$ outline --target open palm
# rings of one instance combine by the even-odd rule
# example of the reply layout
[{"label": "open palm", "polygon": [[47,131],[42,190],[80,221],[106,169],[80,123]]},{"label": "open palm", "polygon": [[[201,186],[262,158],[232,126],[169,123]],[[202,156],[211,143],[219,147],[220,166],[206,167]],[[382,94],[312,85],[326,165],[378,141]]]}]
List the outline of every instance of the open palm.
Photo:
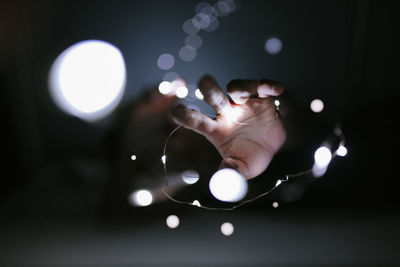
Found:
[{"label": "open palm", "polygon": [[282,93],[283,87],[278,83],[268,80],[255,81],[249,80],[232,80],[227,87],[227,92],[232,99],[232,104],[211,76],[206,76],[201,79],[199,86],[205,101],[213,107],[218,113],[216,119],[212,119],[194,110],[190,110],[182,105],[178,105],[173,112],[174,120],[185,127],[205,136],[216,148],[222,157],[221,168],[232,168],[237,170],[248,179],[256,177],[267,168],[274,155],[283,144],[286,138],[286,132],[276,111],[272,96],[276,96]]}]

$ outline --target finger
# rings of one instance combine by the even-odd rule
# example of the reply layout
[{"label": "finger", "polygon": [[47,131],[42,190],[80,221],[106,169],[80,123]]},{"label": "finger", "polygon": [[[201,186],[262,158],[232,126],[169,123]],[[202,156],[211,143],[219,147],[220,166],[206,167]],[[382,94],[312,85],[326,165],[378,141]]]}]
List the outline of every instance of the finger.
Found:
[{"label": "finger", "polygon": [[213,79],[210,75],[206,75],[200,80],[199,84],[199,88],[204,97],[204,100],[210,105],[219,113],[224,113],[224,110],[228,110],[227,109],[230,105],[228,98],[226,97],[224,93],[218,85],[214,78]]},{"label": "finger", "polygon": [[175,107],[172,113],[173,120],[177,123],[200,134],[205,135],[210,135],[214,130],[216,126],[216,121],[215,121],[195,110],[191,110],[183,105],[179,105]]},{"label": "finger", "polygon": [[248,99],[252,97],[257,96],[257,92],[258,82],[254,80],[244,80],[236,79],[228,83],[227,88],[227,92],[228,94],[236,104],[242,104],[246,103]]},{"label": "finger", "polygon": [[260,81],[257,89],[258,95],[261,98],[265,98],[269,96],[278,96],[283,93],[284,89],[283,85],[280,83],[275,81],[264,79]]}]

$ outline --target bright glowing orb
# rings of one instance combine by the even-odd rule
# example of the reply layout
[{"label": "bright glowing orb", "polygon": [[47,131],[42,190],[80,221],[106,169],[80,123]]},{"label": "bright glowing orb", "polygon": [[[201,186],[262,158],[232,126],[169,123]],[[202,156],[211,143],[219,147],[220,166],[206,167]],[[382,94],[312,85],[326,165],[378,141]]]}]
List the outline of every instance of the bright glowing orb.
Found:
[{"label": "bright glowing orb", "polygon": [[65,112],[89,121],[94,121],[102,118],[109,114],[117,106],[121,99],[126,85],[126,72],[125,63],[122,54],[118,48],[109,43],[98,40],[87,40],[75,44],[68,48],[57,57],[51,68],[49,76],[49,82],[50,92],[57,105]]},{"label": "bright glowing orb", "polygon": [[172,91],[172,84],[168,81],[164,81],[159,84],[159,92],[164,95],[167,95],[171,93]]},{"label": "bright glowing orb", "polygon": [[313,112],[317,113],[321,112],[324,108],[324,104],[322,100],[318,99],[314,99],[310,104],[310,107]]},{"label": "bright glowing orb", "polygon": [[188,91],[187,87],[183,86],[179,86],[181,87],[176,88],[176,92],[175,92],[177,97],[180,98],[184,98],[188,95]]},{"label": "bright glowing orb", "polygon": [[337,155],[342,157],[346,156],[348,151],[346,147],[342,145],[340,145],[336,152]]},{"label": "bright glowing orb", "polygon": [[322,146],[315,151],[314,158],[316,166],[320,168],[324,168],[328,166],[332,158],[332,154],[329,148]]},{"label": "bright glowing orb", "polygon": [[137,157],[136,155],[132,155],[131,158],[132,161],[134,161],[138,158]]},{"label": "bright glowing orb", "polygon": [[199,100],[203,100],[204,98],[203,94],[201,93],[200,89],[196,89],[195,91],[195,95]]},{"label": "bright glowing orb", "polygon": [[130,203],[136,206],[147,206],[151,204],[153,200],[152,194],[147,190],[138,190],[140,191],[136,191],[130,195],[129,199]]},{"label": "bright glowing orb", "polygon": [[240,200],[246,195],[247,191],[247,182],[241,174],[235,170],[227,168],[218,171],[213,175],[209,183],[209,187],[211,192],[214,197],[221,201],[230,202],[235,202]]},{"label": "bright glowing orb", "polygon": [[278,208],[279,207],[279,203],[275,201],[275,202],[272,203],[273,208]]},{"label": "bright glowing orb", "polygon": [[178,227],[180,223],[179,217],[178,217],[175,215],[171,215],[167,217],[166,222],[167,226],[172,229],[174,229]]},{"label": "bright glowing orb", "polygon": [[228,236],[232,235],[234,231],[234,227],[231,223],[227,222],[226,222],[221,225],[221,231],[223,235]]},{"label": "bright glowing orb", "polygon": [[187,170],[182,173],[182,177],[183,181],[187,184],[195,184],[199,179],[199,173],[193,170]]}]

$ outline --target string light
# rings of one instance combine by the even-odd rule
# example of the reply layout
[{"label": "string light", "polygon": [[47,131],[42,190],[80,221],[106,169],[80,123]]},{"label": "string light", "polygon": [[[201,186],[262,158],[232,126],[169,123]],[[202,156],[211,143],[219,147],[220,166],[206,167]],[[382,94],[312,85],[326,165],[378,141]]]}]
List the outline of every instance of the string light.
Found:
[{"label": "string light", "polygon": [[131,158],[132,161],[134,161],[138,158],[137,157],[136,155],[132,155]]},{"label": "string light", "polygon": [[232,169],[226,168],[218,171],[212,176],[209,183],[209,187],[211,192],[214,197],[221,201],[230,202],[236,202],[242,199],[246,195],[247,191],[247,184],[246,180],[240,173]]},{"label": "string light", "polygon": [[273,208],[278,208],[279,207],[279,203],[275,201],[275,202],[272,203]]},{"label": "string light", "polygon": [[[165,142],[163,150],[164,153],[162,157],[162,161],[164,170],[165,179],[165,183],[162,189],[163,194],[169,199],[174,202],[180,204],[194,206],[207,210],[216,211],[231,211],[236,209],[244,205],[255,201],[268,195],[284,183],[292,179],[305,175],[309,174],[313,174],[315,177],[319,177],[326,173],[327,167],[332,160],[332,159],[336,157],[337,153],[332,154],[329,149],[325,145],[317,149],[316,152],[315,158],[319,165],[315,163],[312,168],[306,170],[298,173],[292,174],[287,174],[278,179],[274,186],[266,191],[252,198],[244,200],[235,205],[226,208],[224,207],[212,207],[201,205],[199,201],[195,200],[192,202],[184,201],[176,199],[168,194],[165,189],[168,187],[168,174],[166,160],[166,155],[168,143],[169,139],[173,136],[175,132],[182,128],[182,126],[178,126],[170,133]],[[345,140],[342,130],[339,135],[338,138],[341,140],[340,143],[344,147]],[[270,122],[278,118],[279,113],[276,111],[276,117],[272,120],[267,122]],[[336,126],[335,133],[339,133]],[[211,115],[207,115],[211,117],[216,117]]]}]

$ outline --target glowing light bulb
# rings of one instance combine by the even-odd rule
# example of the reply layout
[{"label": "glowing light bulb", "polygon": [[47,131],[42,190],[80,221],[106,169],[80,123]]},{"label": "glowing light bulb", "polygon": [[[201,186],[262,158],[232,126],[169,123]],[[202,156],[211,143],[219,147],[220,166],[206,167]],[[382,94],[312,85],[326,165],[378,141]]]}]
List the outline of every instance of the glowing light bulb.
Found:
[{"label": "glowing light bulb", "polygon": [[167,95],[171,93],[172,91],[172,84],[168,81],[164,81],[159,84],[159,92],[164,95]]},{"label": "glowing light bulb", "polygon": [[204,98],[203,94],[201,93],[200,89],[196,89],[195,91],[195,95],[199,100],[203,100]]},{"label": "glowing light bulb", "polygon": [[281,180],[278,180],[275,185],[275,187],[279,186],[282,182]]},{"label": "glowing light bulb", "polygon": [[280,101],[279,100],[275,100],[274,103],[276,107],[279,107],[280,103]]},{"label": "glowing light bulb", "polygon": [[328,166],[332,158],[332,154],[330,150],[330,149],[325,146],[322,146],[315,151],[314,158],[316,166],[320,168],[324,168]]},{"label": "glowing light bulb", "polygon": [[310,107],[313,112],[317,113],[321,112],[324,108],[324,104],[322,100],[318,99],[314,99],[310,104]]},{"label": "glowing light bulb", "polygon": [[223,118],[228,122],[232,124],[233,123],[239,123],[238,121],[239,117],[243,114],[243,109],[237,106],[227,106],[225,110],[223,110],[222,115],[223,113]]},{"label": "glowing light bulb", "polygon": [[174,229],[178,227],[180,223],[179,217],[178,217],[175,215],[169,215],[166,220],[166,223],[169,228]]},{"label": "glowing light bulb", "polygon": [[182,173],[182,177],[183,181],[187,184],[195,184],[199,179],[199,173],[193,170],[187,170]]},{"label": "glowing light bulb", "polygon": [[176,96],[179,98],[184,98],[188,95],[188,91],[187,87],[183,86],[181,86],[177,88],[175,94],[176,92]]},{"label": "glowing light bulb", "polygon": [[165,165],[166,163],[166,155],[163,155],[161,158],[162,163]]},{"label": "glowing light bulb", "polygon": [[132,155],[131,158],[132,161],[134,161],[138,158],[137,157],[136,155]]},{"label": "glowing light bulb", "polygon": [[192,204],[193,205],[199,207],[201,207],[201,205],[199,201],[198,200],[194,200]]},{"label": "glowing light bulb", "polygon": [[336,152],[337,155],[343,157],[347,155],[348,151],[346,147],[342,145],[340,145]]},{"label": "glowing light bulb", "polygon": [[226,222],[221,225],[221,231],[223,235],[228,236],[232,235],[234,231],[234,227],[231,222]]},{"label": "glowing light bulb", "polygon": [[68,48],[57,57],[51,68],[49,75],[49,86],[51,95],[56,104],[65,112],[89,121],[95,121],[104,117],[113,111],[120,101],[124,91],[126,83],[126,72],[125,63],[122,54],[118,48],[109,43],[98,40],[87,40],[75,44]]},{"label": "glowing light bulb", "polygon": [[279,203],[275,201],[275,202],[272,203],[273,208],[278,208],[279,204]]},{"label": "glowing light bulb", "polygon": [[209,187],[211,192],[214,197],[221,201],[230,202],[235,202],[240,200],[246,195],[247,191],[247,182],[241,174],[235,170],[227,168],[217,171],[211,178],[209,183]]},{"label": "glowing light bulb", "polygon": [[152,194],[147,190],[140,190],[132,193],[129,198],[129,202],[133,205],[138,206],[147,206],[151,204],[153,200]]}]

